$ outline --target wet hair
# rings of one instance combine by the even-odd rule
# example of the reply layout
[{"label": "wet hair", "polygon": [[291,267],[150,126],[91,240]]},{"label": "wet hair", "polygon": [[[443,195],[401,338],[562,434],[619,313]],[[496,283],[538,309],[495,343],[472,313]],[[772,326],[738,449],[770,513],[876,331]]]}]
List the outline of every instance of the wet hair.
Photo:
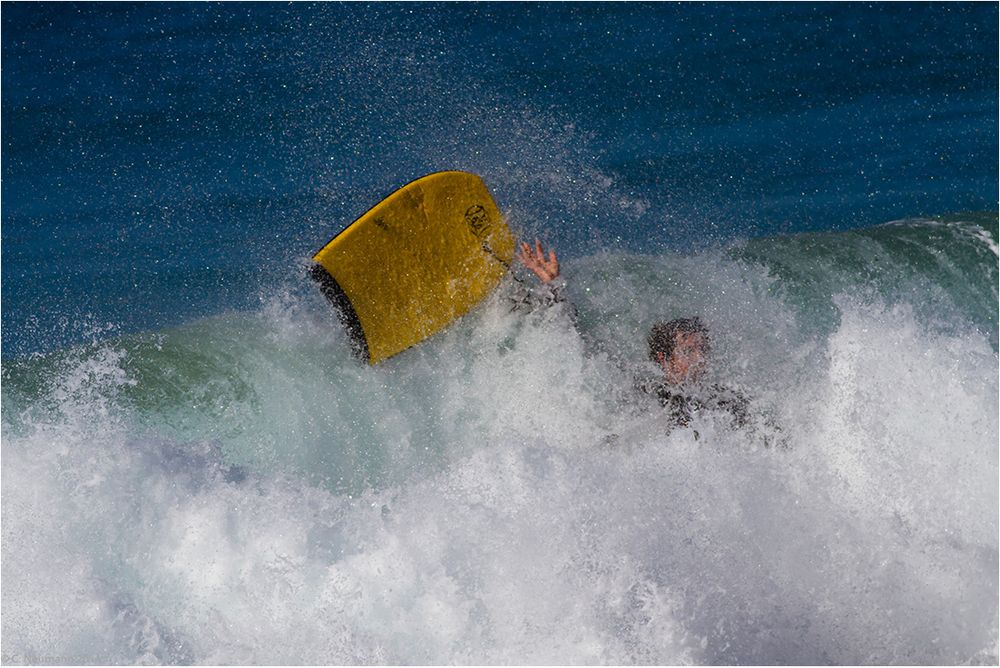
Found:
[{"label": "wet hair", "polygon": [[659,322],[653,325],[647,338],[650,360],[657,361],[658,353],[662,352],[665,359],[670,359],[676,343],[677,334],[688,334],[701,333],[705,338],[704,352],[709,351],[708,330],[699,317],[673,319],[668,322]]}]

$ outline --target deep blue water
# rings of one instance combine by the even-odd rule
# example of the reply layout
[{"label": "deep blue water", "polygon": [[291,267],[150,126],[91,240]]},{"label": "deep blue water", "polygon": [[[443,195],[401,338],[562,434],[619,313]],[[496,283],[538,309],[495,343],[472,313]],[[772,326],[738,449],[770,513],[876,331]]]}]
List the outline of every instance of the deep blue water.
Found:
[{"label": "deep blue water", "polygon": [[2,4],[2,348],[5,358],[124,332],[159,328],[213,313],[251,308],[328,238],[390,191],[424,173],[453,167],[481,173],[517,231],[545,236],[569,258],[620,247],[643,251],[697,247],[741,237],[861,227],[901,218],[998,209],[997,4],[382,4]]}]

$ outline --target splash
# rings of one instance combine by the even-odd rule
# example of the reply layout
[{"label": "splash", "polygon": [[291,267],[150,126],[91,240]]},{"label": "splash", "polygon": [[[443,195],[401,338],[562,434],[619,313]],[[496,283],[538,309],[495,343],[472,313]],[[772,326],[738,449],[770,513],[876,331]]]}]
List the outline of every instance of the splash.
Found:
[{"label": "splash", "polygon": [[[956,292],[927,311],[919,285],[940,296],[941,280],[905,283],[906,290],[880,290],[909,274],[861,279],[864,289],[840,290],[837,276],[814,273],[805,287],[738,248],[686,256],[612,253],[566,262],[577,319],[558,309],[512,314],[503,292],[438,337],[375,368],[356,365],[330,311],[304,279],[290,281],[258,310],[4,364],[3,434],[3,659],[13,662],[296,663],[990,663],[997,657],[997,353],[987,327],[969,327],[976,306]],[[789,447],[776,448],[708,413],[687,429],[667,430],[652,399],[634,390],[634,379],[652,373],[642,350],[644,332],[655,318],[699,312],[714,330],[714,378],[749,392],[753,410],[774,419]],[[818,327],[816,314],[835,313]]]}]

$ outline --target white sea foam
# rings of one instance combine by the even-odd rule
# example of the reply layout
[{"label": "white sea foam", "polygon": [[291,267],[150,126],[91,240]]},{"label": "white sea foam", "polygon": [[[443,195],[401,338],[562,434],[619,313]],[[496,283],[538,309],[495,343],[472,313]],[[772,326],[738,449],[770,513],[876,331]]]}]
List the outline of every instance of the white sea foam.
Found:
[{"label": "white sea foam", "polygon": [[[252,316],[230,316],[161,334],[158,346],[109,346],[68,355],[23,415],[5,411],[3,447],[3,653],[7,662],[314,663],[918,663],[995,662],[997,654],[997,354],[982,333],[929,331],[909,306],[838,295],[839,325],[819,337],[771,293],[767,275],[712,255],[690,258],[607,256],[570,264],[582,338],[564,312],[511,313],[501,294],[445,333],[375,369],[355,364],[319,297],[288,292]],[[754,410],[774,416],[789,447],[768,449],[755,434],[731,431],[709,414],[689,428],[665,433],[654,402],[632,390],[633,376],[651,371],[642,360],[643,333],[653,319],[699,311],[713,327],[717,378],[737,383],[755,397]]]}]

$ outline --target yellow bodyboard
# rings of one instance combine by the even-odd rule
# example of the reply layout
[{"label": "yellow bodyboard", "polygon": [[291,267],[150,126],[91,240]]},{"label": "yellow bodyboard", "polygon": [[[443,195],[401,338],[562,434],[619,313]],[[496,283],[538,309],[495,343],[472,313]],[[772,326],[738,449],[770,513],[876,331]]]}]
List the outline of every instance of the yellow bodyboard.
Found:
[{"label": "yellow bodyboard", "polygon": [[373,365],[410,347],[442,329],[474,307],[491,292],[511,266],[516,242],[480,176],[449,170],[428,175],[399,189],[349,226],[314,255],[314,275],[329,298],[337,304],[349,330],[353,332],[360,353]]}]

